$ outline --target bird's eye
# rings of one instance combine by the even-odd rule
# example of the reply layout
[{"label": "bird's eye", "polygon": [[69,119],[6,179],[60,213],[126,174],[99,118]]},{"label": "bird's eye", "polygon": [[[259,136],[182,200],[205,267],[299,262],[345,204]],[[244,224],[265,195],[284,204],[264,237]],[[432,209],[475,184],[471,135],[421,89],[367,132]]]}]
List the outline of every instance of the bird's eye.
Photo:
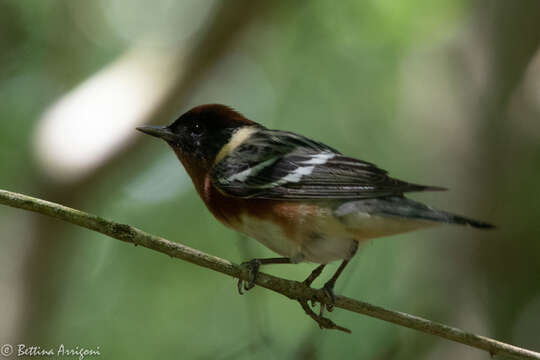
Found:
[{"label": "bird's eye", "polygon": [[198,122],[196,122],[192,124],[191,131],[192,135],[199,136],[203,134],[204,130],[203,126]]}]

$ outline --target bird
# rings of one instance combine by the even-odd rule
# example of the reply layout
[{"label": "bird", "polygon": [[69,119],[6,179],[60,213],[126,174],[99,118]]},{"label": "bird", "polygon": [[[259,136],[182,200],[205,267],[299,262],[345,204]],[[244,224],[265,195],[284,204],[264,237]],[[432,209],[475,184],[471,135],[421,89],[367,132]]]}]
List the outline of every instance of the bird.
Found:
[{"label": "bird", "polygon": [[445,224],[465,225],[482,229],[491,229],[494,225],[436,209],[406,197],[408,192],[441,191],[446,188],[415,184],[390,177],[387,172],[372,163],[347,156],[332,147],[293,132],[270,129],[245,117],[230,107],[218,103],[197,106],[186,112],[168,126],[140,126],[137,130],[167,142],[187,171],[198,194],[214,217],[227,227],[258,241],[280,256],[272,258],[256,258],[242,263],[248,274],[246,281],[240,279],[237,284],[240,294],[254,287],[260,266],[268,264],[293,264],[303,262],[319,264],[303,282],[308,286],[319,276],[326,265],[340,259],[340,265],[322,289],[327,296],[327,306],[330,311],[335,301],[334,290],[335,283],[357,251],[359,245],[367,240]]}]

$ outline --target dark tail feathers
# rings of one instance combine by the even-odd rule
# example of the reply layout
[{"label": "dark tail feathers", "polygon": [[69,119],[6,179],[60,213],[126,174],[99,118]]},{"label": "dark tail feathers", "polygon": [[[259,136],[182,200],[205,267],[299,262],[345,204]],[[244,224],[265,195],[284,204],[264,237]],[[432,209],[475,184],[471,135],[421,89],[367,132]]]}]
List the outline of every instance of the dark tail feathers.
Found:
[{"label": "dark tail feathers", "polygon": [[485,229],[492,229],[496,227],[496,226],[489,223],[483,222],[457,215],[440,211],[438,211],[444,213],[447,217],[448,220],[446,222],[455,224],[464,225],[468,225],[476,228]]},{"label": "dark tail feathers", "polygon": [[495,226],[486,222],[479,221],[433,208],[416,201],[402,197],[391,197],[386,199],[393,205],[388,207],[394,210],[387,209],[388,214],[393,213],[392,215],[421,219],[452,224],[466,225],[482,229],[488,229],[495,228]]},{"label": "dark tail feathers", "polygon": [[348,202],[339,207],[336,212],[338,216],[353,211],[360,211],[375,215],[392,216],[406,218],[433,221],[437,222],[462,225],[466,225],[482,229],[487,229],[496,228],[492,224],[467,218],[462,216],[435,209],[419,202],[399,196],[390,196],[392,197],[377,198]]},{"label": "dark tail feathers", "polygon": [[415,192],[434,191],[447,191],[448,189],[444,187],[434,186],[423,185],[415,184],[407,184],[409,185],[409,189],[407,189],[407,192]]}]

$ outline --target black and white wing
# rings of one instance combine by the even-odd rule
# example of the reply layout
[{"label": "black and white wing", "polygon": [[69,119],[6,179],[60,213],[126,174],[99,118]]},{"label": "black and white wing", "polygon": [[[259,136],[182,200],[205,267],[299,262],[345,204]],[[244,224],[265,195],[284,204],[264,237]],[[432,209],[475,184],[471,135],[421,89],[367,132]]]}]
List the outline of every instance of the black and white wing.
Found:
[{"label": "black and white wing", "polygon": [[215,165],[211,174],[213,184],[224,193],[231,196],[246,198],[285,199],[297,200],[308,199],[361,199],[392,195],[401,195],[406,192],[433,190],[445,190],[441,188],[412,184],[389,177],[385,171],[370,163],[344,156],[339,152],[323,144],[293,133],[273,130],[260,129]]}]

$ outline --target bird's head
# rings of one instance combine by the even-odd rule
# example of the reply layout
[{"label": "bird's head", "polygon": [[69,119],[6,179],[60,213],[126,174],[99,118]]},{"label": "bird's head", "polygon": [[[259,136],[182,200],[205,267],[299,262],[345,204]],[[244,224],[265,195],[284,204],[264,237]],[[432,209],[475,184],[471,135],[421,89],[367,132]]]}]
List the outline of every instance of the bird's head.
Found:
[{"label": "bird's head", "polygon": [[137,128],[140,132],[165,140],[172,148],[192,178],[197,187],[201,186],[202,178],[219,158],[223,150],[237,131],[245,127],[257,126],[258,124],[245,118],[243,115],[224,105],[216,104],[207,104],[193,108],[182,115],[169,126],[142,126]]}]

